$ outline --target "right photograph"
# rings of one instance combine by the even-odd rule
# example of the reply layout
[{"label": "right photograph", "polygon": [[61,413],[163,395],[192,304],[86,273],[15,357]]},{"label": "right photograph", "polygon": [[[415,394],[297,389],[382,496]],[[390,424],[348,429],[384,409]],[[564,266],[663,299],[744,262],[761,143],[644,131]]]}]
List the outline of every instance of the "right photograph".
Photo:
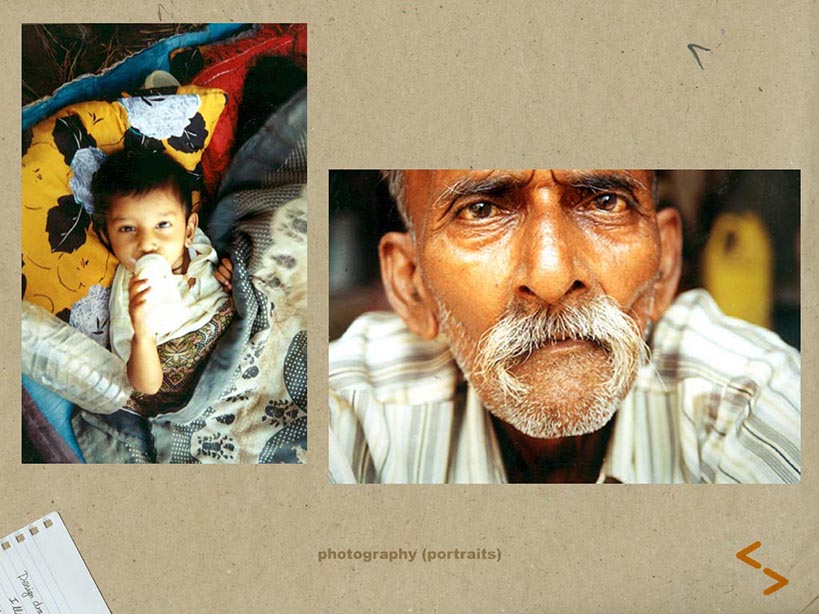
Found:
[{"label": "right photograph", "polygon": [[800,482],[800,170],[687,170],[449,169],[445,170],[331,170],[329,178],[329,478],[334,483],[796,483]]}]

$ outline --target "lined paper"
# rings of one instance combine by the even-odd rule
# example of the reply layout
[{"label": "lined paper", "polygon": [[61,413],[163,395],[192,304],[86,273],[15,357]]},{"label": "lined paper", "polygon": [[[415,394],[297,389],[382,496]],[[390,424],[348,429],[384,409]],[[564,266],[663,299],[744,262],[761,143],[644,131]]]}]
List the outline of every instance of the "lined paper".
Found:
[{"label": "lined paper", "polygon": [[78,550],[58,513],[54,512],[0,539],[0,614],[111,614]]}]

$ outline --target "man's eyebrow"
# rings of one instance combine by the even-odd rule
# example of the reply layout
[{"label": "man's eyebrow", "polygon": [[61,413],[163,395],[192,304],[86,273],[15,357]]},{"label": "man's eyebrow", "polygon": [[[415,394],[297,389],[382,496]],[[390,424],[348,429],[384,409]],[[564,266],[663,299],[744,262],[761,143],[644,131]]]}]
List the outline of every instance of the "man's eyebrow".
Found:
[{"label": "man's eyebrow", "polygon": [[560,182],[575,188],[589,190],[595,192],[617,189],[632,191],[647,190],[648,188],[645,184],[632,175],[624,171],[613,170],[609,171],[599,170],[565,171],[565,177]]},{"label": "man's eyebrow", "polygon": [[465,176],[448,185],[434,201],[433,206],[452,200],[458,197],[476,194],[498,194],[514,190],[525,186],[531,179],[531,174],[494,173],[484,177]]}]

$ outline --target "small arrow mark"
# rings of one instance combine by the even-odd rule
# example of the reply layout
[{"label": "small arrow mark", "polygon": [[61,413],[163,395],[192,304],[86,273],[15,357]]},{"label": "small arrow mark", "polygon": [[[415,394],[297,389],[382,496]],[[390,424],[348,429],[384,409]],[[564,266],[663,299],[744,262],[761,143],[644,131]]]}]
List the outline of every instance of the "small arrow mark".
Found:
[{"label": "small arrow mark", "polygon": [[695,52],[695,48],[705,51],[709,51],[711,50],[700,45],[694,44],[693,43],[687,45],[688,48],[694,56],[700,68],[704,71],[704,68],[696,51]]},{"label": "small arrow mark", "polygon": [[763,594],[767,596],[787,585],[789,582],[788,580],[774,571],[768,568],[764,568],[763,573],[768,576],[777,581],[777,582],[764,590]]},{"label": "small arrow mark", "polygon": [[761,564],[755,560],[747,556],[749,554],[761,546],[761,541],[757,541],[740,551],[736,553],[736,557],[743,562],[750,565],[758,570],[761,566]]}]

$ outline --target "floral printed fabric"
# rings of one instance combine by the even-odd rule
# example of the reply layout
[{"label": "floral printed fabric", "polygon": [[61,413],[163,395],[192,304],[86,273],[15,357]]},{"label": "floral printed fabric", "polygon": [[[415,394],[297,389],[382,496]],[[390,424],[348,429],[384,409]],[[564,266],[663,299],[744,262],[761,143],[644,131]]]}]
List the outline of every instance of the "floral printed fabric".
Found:
[{"label": "floral printed fabric", "polygon": [[194,94],[171,96],[139,96],[120,99],[121,104],[125,107],[131,127],[145,136],[159,140],[182,136],[186,128],[197,114],[200,103],[199,97]]},{"label": "floral printed fabric", "polygon": [[129,408],[144,416],[154,416],[173,411],[184,405],[191,395],[193,389],[206,364],[207,360],[217,341],[227,327],[234,314],[232,299],[225,300],[212,319],[203,326],[182,336],[167,341],[157,347],[163,371],[163,380],[159,391],[153,395],[146,395],[135,392],[127,404]]},{"label": "floral printed fabric", "polygon": [[230,463],[304,463],[307,444],[307,348],[306,339],[307,201],[302,192],[306,181],[306,94],[303,90],[269,119],[264,128],[239,151],[223,185],[226,196],[219,202],[207,231],[216,249],[231,248],[234,265],[233,292],[238,312],[224,335],[219,339],[191,399],[181,411],[149,418],[149,433],[110,423],[84,411],[75,416],[73,425],[85,458],[90,462]]},{"label": "floral printed fabric", "polygon": [[[22,166],[22,270],[23,298],[41,306],[69,323],[72,311],[94,285],[110,287],[117,262],[96,237],[91,225],[93,202],[89,188],[93,175],[106,155],[123,148],[138,148],[164,152],[190,171],[195,184],[201,184],[201,158],[225,105],[225,94],[219,90],[182,86],[169,92],[149,93],[113,102],[91,101],[72,105],[24,132]],[[107,314],[99,311],[95,316],[107,321]],[[194,193],[194,207],[198,208],[200,197]]]}]

